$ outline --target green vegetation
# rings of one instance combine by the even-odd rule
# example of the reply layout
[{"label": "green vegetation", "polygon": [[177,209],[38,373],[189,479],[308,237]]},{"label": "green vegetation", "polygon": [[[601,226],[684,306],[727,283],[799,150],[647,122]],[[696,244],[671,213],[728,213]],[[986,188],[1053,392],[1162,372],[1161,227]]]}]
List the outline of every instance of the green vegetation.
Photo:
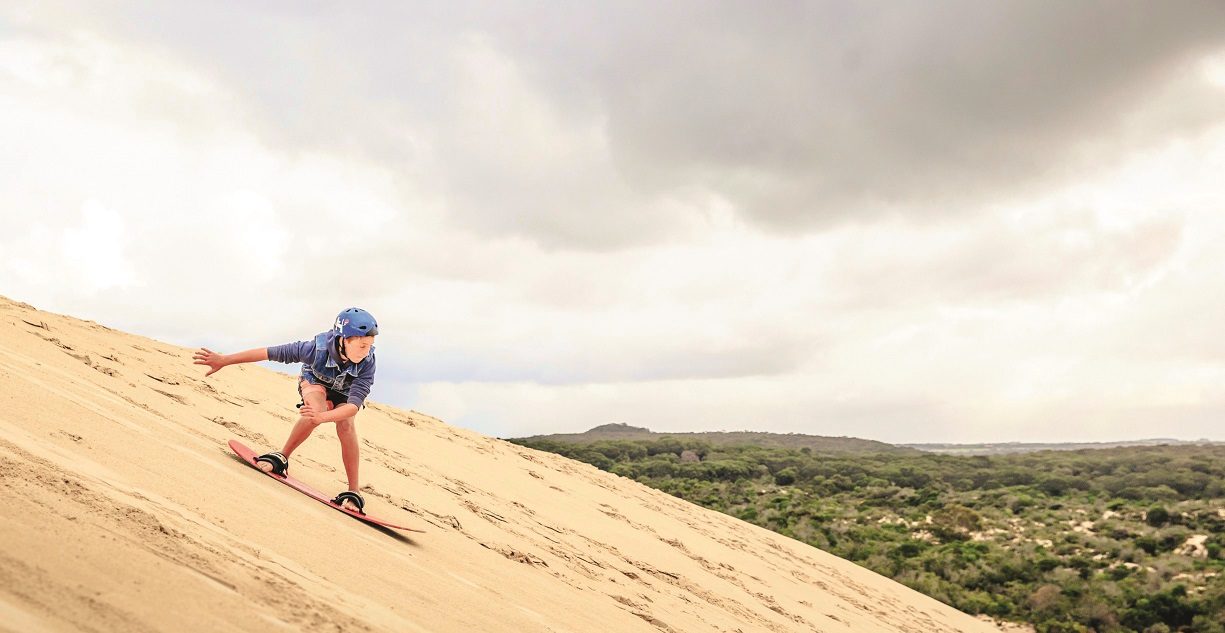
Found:
[{"label": "green vegetation", "polygon": [[1225,633],[1225,449],[1193,445],[1040,452],[1015,455],[970,457],[908,452],[824,452],[811,449],[715,444],[699,437],[657,436],[652,439],[629,439],[574,443],[536,437],[510,441],[567,456],[813,545],[871,569],[966,612],[1032,624],[1040,633],[1111,632],[1119,631]]}]

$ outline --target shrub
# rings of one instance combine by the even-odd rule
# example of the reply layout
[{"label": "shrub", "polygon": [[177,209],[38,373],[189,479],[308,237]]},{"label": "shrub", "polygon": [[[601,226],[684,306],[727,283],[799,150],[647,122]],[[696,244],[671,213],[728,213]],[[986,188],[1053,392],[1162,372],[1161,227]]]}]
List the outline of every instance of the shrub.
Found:
[{"label": "shrub", "polygon": [[1188,601],[1185,586],[1177,585],[1169,590],[1138,597],[1124,612],[1121,623],[1136,630],[1142,630],[1157,624],[1163,624],[1173,627],[1182,627],[1190,624],[1196,615],[1200,615],[1194,605]]},{"label": "shrub", "polygon": [[795,483],[797,475],[796,467],[786,467],[774,475],[774,480],[777,485],[784,486],[791,485]]},{"label": "shrub", "polygon": [[1145,520],[1148,525],[1155,527],[1159,527],[1166,524],[1170,521],[1170,512],[1161,506],[1152,506],[1147,512]]},{"label": "shrub", "polygon": [[943,540],[964,540],[969,538],[970,532],[980,529],[982,524],[982,519],[980,515],[971,509],[961,505],[951,505],[932,513],[932,533]]}]

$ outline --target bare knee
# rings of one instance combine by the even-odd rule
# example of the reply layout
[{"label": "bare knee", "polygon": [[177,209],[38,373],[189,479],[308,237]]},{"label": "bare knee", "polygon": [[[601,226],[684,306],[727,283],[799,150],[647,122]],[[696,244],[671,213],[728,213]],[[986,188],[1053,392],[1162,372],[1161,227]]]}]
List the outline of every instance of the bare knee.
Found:
[{"label": "bare knee", "polygon": [[[307,424],[311,429],[315,428],[323,422],[317,418],[317,416],[309,419],[304,416],[300,416],[299,420],[299,424]],[[316,412],[320,410],[320,408],[316,408]]]},{"label": "bare knee", "polygon": [[[302,398],[304,403],[309,405],[317,414],[327,410],[325,397],[321,389],[317,391],[308,391],[304,393]],[[300,417],[299,422],[307,424],[313,429],[323,422],[317,419],[308,420],[304,417]]]},{"label": "bare knee", "polygon": [[337,434],[344,433],[346,434],[355,432],[355,421],[353,417],[350,417],[336,422]]}]

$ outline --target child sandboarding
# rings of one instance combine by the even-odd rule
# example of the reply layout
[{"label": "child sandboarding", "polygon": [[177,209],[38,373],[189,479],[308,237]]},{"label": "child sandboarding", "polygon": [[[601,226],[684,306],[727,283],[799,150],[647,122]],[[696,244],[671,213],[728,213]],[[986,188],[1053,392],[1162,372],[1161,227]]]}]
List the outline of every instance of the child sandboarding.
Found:
[{"label": "child sandboarding", "polygon": [[193,355],[195,364],[209,366],[206,377],[229,365],[270,360],[283,363],[303,363],[299,381],[300,417],[292,429],[281,451],[267,453],[256,458],[256,464],[263,472],[284,476],[288,471],[290,457],[320,423],[335,423],[349,488],[336,496],[333,503],[364,515],[364,500],[359,490],[359,445],[355,425],[355,418],[373,386],[376,367],[373,343],[379,329],[374,316],[359,308],[349,308],[339,313],[331,330],[316,335],[313,339],[265,348],[258,348],[227,355],[202,348]]}]

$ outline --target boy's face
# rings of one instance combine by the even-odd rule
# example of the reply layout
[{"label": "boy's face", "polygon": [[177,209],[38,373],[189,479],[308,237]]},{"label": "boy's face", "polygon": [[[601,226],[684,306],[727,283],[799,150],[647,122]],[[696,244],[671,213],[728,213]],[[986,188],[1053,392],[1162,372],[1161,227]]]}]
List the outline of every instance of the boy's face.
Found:
[{"label": "boy's face", "polygon": [[375,336],[361,336],[359,337],[348,337],[344,338],[344,346],[345,356],[351,361],[355,363],[360,362],[366,358],[373,346]]}]

